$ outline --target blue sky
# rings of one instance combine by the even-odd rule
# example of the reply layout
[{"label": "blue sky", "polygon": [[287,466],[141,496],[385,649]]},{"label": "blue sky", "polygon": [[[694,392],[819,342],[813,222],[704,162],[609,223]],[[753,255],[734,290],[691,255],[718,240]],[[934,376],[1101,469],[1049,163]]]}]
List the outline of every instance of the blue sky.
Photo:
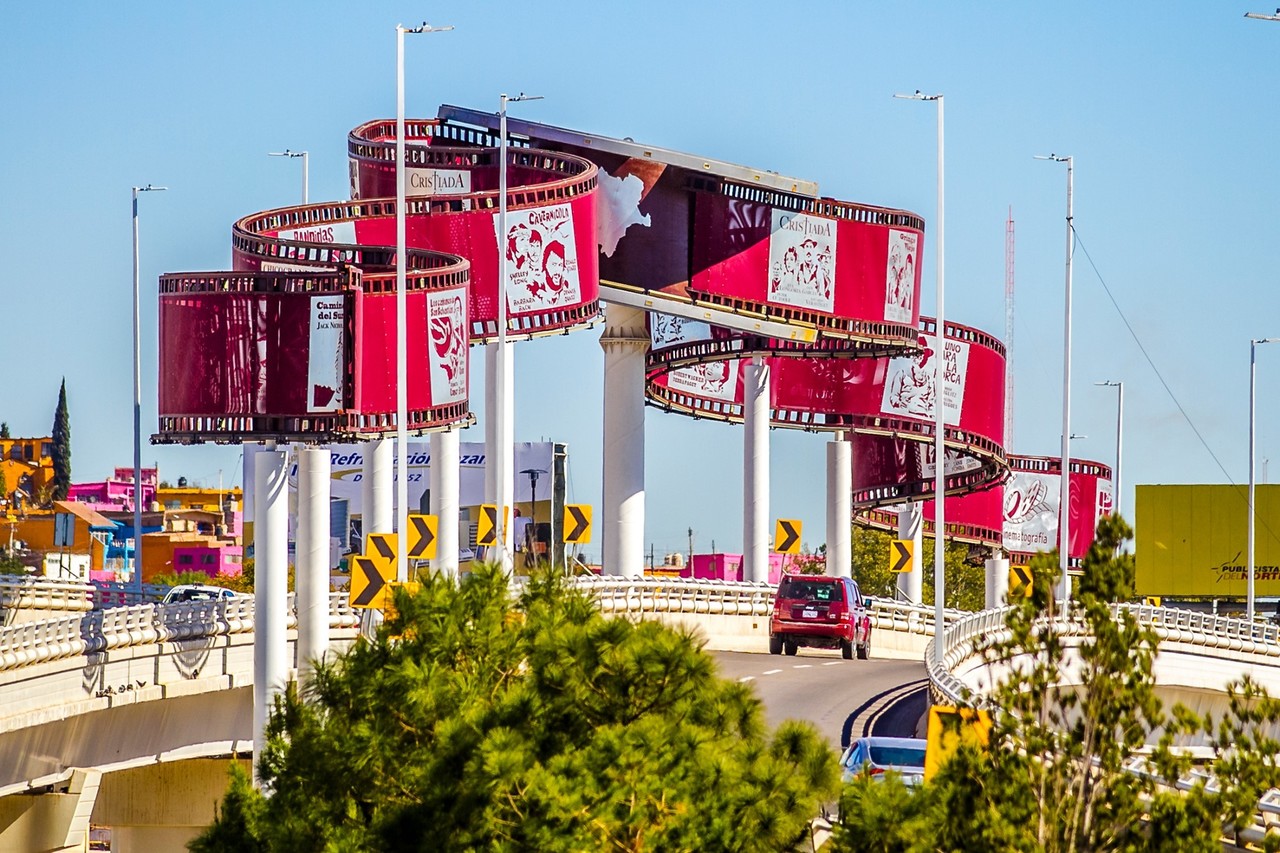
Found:
[{"label": "blue sky", "polygon": [[[1222,472],[1149,366],[1082,252],[1076,253],[1073,424],[1076,454],[1109,463],[1114,459],[1115,393],[1092,383],[1109,378],[1126,382],[1124,509],[1132,516],[1134,484],[1247,481],[1249,339],[1280,335],[1277,255],[1280,24],[1245,20],[1250,3],[688,2],[565,3],[6,3],[0,16],[0,105],[7,129],[0,144],[0,239],[7,370],[1,416],[17,435],[49,431],[61,377],[66,376],[72,421],[74,476],[89,481],[132,462],[131,185],[156,183],[171,191],[142,198],[144,431],[155,426],[155,280],[160,272],[229,268],[231,223],[243,215],[293,202],[300,193],[300,167],[267,151],[309,150],[312,201],[342,198],[347,189],[345,136],[357,123],[395,113],[395,23],[455,25],[449,34],[410,37],[406,46],[407,112],[431,116],[442,102],[495,111],[500,92],[545,95],[511,114],[817,180],[825,196],[915,210],[927,219],[923,310],[933,312],[936,135],[933,106],[890,98],[917,89],[946,95],[946,269],[948,318],[1004,335],[1004,236],[1009,206],[1016,220],[1015,453],[1056,454],[1061,424],[1065,169],[1033,154],[1072,154],[1076,163],[1076,226],[1084,245],[1156,366],[1227,473]],[[647,416],[647,533],[658,553],[685,549],[693,527],[697,550],[740,550],[742,431],[649,410]],[[600,505],[601,356],[596,330],[517,346],[517,440],[552,438],[570,445],[573,500]],[[772,516],[802,519],[810,546],[824,541],[824,436],[776,430],[773,435]],[[143,448],[167,478],[239,484],[239,448]],[[1280,481],[1280,345],[1258,351],[1258,460]],[[473,371],[473,409],[483,418],[482,368]]]}]

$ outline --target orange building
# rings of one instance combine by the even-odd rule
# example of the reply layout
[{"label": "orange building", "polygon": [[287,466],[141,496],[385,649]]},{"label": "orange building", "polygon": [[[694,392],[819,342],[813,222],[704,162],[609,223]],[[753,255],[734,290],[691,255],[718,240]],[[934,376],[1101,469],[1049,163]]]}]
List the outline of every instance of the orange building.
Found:
[{"label": "orange building", "polygon": [[[15,543],[21,540],[37,565],[42,567],[45,555],[64,553],[71,555],[88,555],[90,570],[103,569],[107,542],[116,528],[116,524],[102,515],[80,503],[55,501],[52,510],[36,510],[22,517],[10,514],[4,524],[10,529],[5,532],[5,546],[11,538]],[[70,542],[65,546],[58,544],[58,515],[69,517]]]},{"label": "orange building", "polygon": [[0,439],[0,472],[3,476],[4,484],[2,498],[6,507],[15,506],[14,493],[21,491],[23,508],[29,508],[38,502],[34,500],[50,487],[54,478],[52,452],[53,446],[52,437]]}]

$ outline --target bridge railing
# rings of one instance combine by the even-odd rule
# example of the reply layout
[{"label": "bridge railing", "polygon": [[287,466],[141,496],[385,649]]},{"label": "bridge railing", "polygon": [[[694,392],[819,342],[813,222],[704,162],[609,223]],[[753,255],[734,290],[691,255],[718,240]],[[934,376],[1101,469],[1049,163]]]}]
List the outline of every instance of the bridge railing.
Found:
[{"label": "bridge railing", "polygon": [[[1128,604],[1112,605],[1113,616],[1123,612],[1131,613],[1139,624],[1154,631],[1160,641],[1201,648],[1259,655],[1280,659],[1280,628],[1274,624],[1219,616],[1180,609]],[[935,703],[948,705],[983,700],[953,673],[956,667],[979,653],[979,637],[985,642],[1009,636],[1005,623],[1009,607],[969,614],[948,624],[944,637],[942,662],[935,658],[933,643],[926,648],[925,663],[929,675],[931,696]],[[1260,797],[1252,825],[1236,829],[1237,840],[1259,845],[1267,833],[1280,827],[1280,790],[1272,789]],[[1080,613],[1067,620],[1055,618],[1052,623],[1063,636],[1085,636],[1089,630]],[[1175,787],[1184,791],[1199,781],[1213,785],[1217,783],[1205,770],[1193,770],[1191,774],[1179,780]],[[1146,758],[1137,755],[1125,768],[1129,773],[1150,774]]]},{"label": "bridge railing", "polygon": [[[248,595],[229,599],[191,601],[166,605],[145,604],[99,610],[42,621],[0,628],[0,672],[46,661],[70,658],[118,648],[162,642],[190,640],[223,635],[252,632],[254,623],[254,598]],[[350,607],[348,593],[330,594],[330,626],[337,628],[359,627],[360,613]],[[296,627],[295,599],[290,594],[288,627]]]}]

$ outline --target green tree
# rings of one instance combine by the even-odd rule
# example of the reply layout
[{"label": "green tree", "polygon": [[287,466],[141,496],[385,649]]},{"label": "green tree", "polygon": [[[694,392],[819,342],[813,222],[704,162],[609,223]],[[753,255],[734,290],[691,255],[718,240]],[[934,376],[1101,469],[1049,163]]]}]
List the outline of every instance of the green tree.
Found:
[{"label": "green tree", "polygon": [[431,575],[416,594],[396,593],[396,611],[371,642],[359,642],[344,657],[319,666],[305,698],[292,685],[277,702],[259,765],[259,777],[272,791],[267,799],[235,788],[236,806],[226,799],[218,820],[191,849],[204,851],[249,849],[250,841],[269,851],[579,850],[785,850],[807,837],[809,820],[839,789],[836,757],[812,726],[790,721],[767,733],[758,701],[747,686],[717,678],[715,664],[694,635],[653,622],[605,618],[590,599],[553,574],[535,575],[515,597],[500,569],[483,567],[462,582]]},{"label": "green tree", "polygon": [[[1033,561],[1033,591],[1009,609],[1004,636],[989,641],[983,651],[989,661],[1020,660],[989,692],[996,710],[988,750],[960,749],[928,784],[913,790],[859,779],[845,789],[841,804],[842,823],[835,834],[834,851],[1016,850],[1035,851],[1217,851],[1229,827],[1247,824],[1261,793],[1280,782],[1276,756],[1280,745],[1269,733],[1280,716],[1280,704],[1246,679],[1232,687],[1231,710],[1220,719],[1202,718],[1178,704],[1167,714],[1155,692],[1152,668],[1159,640],[1124,609],[1113,614],[1112,605],[1133,595],[1133,556],[1116,554],[1116,547],[1132,534],[1121,518],[1102,520],[1072,604],[1090,642],[1076,643],[1044,615],[1052,610],[1058,558],[1051,554]],[[1203,779],[1183,792],[1172,786],[1191,769],[1191,757],[1176,746],[1194,737],[1211,748],[1217,785],[1209,787]],[[1077,657],[1078,687],[1060,689],[1061,672]],[[1128,772],[1140,754],[1148,750],[1143,773]],[[1266,849],[1280,849],[1280,836],[1270,836]]]},{"label": "green tree", "polygon": [[[896,536],[888,532],[868,527],[854,526],[851,557],[853,575],[864,594],[894,599],[898,575],[889,570],[890,545]],[[970,547],[962,544],[947,544],[945,554],[945,592],[946,606],[966,610],[981,610],[985,605],[985,568],[980,559],[977,566],[969,559]],[[915,571],[923,571],[922,596],[925,603],[932,603],[934,586],[933,571],[934,538],[925,536],[922,541],[922,553],[915,555]]]},{"label": "green tree", "polygon": [[65,378],[62,379],[52,430],[52,440],[53,480],[54,486],[51,500],[66,500],[71,482],[71,432],[66,395]]},{"label": "green tree", "polygon": [[10,439],[11,437],[9,426],[7,422],[0,422],[0,439]]}]

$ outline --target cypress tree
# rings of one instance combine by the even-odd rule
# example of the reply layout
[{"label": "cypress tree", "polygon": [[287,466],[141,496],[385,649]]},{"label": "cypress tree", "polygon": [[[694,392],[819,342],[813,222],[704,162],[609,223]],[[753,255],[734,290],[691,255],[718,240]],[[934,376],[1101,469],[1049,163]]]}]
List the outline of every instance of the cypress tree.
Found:
[{"label": "cypress tree", "polygon": [[62,379],[52,431],[52,452],[54,475],[53,500],[64,500],[68,497],[71,480],[71,437],[65,385],[65,378]]},{"label": "cypress tree", "polygon": [[9,426],[7,422],[0,422],[0,439],[7,439],[11,438]]}]

